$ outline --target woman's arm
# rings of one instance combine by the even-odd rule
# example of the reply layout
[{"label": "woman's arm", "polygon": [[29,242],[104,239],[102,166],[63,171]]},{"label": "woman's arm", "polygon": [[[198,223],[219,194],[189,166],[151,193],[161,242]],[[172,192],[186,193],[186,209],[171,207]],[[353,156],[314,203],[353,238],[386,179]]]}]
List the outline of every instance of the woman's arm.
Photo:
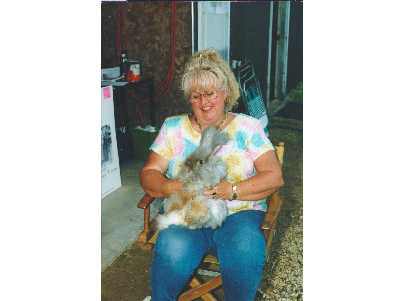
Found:
[{"label": "woman's arm", "polygon": [[[283,180],[281,170],[274,151],[269,151],[259,156],[254,162],[254,165],[257,172],[258,173],[249,178],[240,182],[236,183],[237,191],[237,199],[243,201],[254,201],[263,199],[277,191],[284,183]],[[230,199],[232,195],[232,185],[227,180],[223,179],[220,184],[216,185],[211,190],[207,190],[204,194],[211,195],[215,191],[215,198],[226,199]]]},{"label": "woman's arm", "polygon": [[153,197],[169,197],[173,192],[177,190],[181,190],[181,182],[178,180],[172,180],[168,179],[165,175],[168,169],[169,161],[152,150],[147,161],[143,167],[140,172],[140,184],[146,193]]},{"label": "woman's arm", "polygon": [[282,176],[282,172],[274,151],[269,151],[259,156],[254,162],[254,165],[257,173],[251,177],[241,182],[237,183],[237,199],[245,201],[252,201],[259,200],[263,199],[277,191],[284,184]]}]

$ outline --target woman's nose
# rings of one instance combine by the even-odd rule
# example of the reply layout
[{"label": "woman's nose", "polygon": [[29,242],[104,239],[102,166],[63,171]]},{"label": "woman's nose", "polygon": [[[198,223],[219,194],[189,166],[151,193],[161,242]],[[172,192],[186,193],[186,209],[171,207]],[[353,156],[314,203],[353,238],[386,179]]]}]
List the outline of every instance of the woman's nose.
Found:
[{"label": "woman's nose", "polygon": [[208,101],[208,100],[204,94],[200,94],[200,103],[207,103]]}]

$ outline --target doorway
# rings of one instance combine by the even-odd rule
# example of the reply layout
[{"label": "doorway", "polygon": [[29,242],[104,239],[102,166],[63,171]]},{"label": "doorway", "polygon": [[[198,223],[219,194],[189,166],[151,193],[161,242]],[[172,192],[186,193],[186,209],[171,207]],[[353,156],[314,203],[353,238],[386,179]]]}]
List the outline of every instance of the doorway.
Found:
[{"label": "doorway", "polygon": [[270,92],[268,86],[268,76],[270,73],[269,66],[270,46],[271,42],[270,33],[271,32],[270,17],[271,6],[270,2],[231,2],[231,14],[230,23],[231,27],[230,52],[230,64],[235,73],[239,66],[249,60],[253,61],[254,71],[258,78],[264,101],[267,99]]}]

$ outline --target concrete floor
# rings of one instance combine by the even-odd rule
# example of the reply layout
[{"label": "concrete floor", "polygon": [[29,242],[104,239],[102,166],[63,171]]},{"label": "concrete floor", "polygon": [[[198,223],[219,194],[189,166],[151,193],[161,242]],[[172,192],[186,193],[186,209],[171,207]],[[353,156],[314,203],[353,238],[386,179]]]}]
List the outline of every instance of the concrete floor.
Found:
[{"label": "concrete floor", "polygon": [[[120,165],[121,177],[121,187],[103,198],[101,202],[101,213],[102,217],[101,222],[101,268],[102,270],[108,266],[129,246],[136,240],[138,235],[143,229],[143,210],[138,208],[137,205],[145,193],[139,183],[139,173],[145,162],[134,158],[132,161],[126,162]],[[151,206],[151,218],[158,212],[162,199],[158,199]]]}]

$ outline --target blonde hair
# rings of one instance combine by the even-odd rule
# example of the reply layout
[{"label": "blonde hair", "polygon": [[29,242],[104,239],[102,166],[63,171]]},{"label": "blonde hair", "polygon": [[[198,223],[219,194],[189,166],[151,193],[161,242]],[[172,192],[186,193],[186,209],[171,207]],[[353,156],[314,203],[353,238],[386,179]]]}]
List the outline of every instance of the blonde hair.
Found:
[{"label": "blonde hair", "polygon": [[182,79],[182,87],[185,97],[189,98],[189,93],[198,88],[202,91],[206,91],[209,89],[209,85],[216,90],[228,90],[225,106],[226,110],[232,110],[237,105],[237,101],[240,95],[239,89],[239,85],[234,75],[227,62],[222,58],[218,52],[211,48],[205,50],[196,52],[186,65],[186,69]]}]

